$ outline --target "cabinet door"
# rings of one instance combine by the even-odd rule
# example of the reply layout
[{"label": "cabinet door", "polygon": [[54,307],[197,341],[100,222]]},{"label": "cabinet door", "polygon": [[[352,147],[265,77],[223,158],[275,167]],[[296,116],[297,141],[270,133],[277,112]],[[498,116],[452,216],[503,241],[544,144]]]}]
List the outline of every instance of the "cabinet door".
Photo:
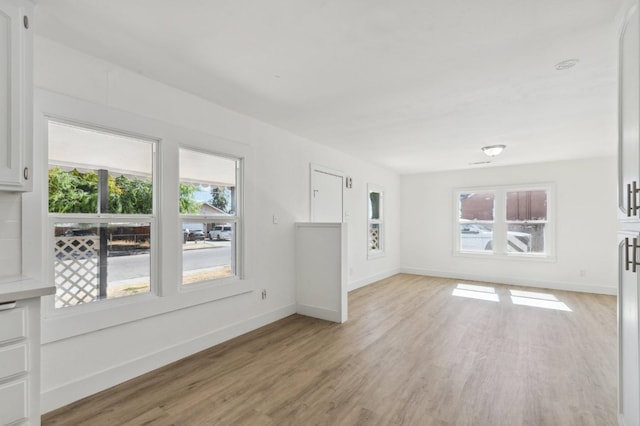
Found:
[{"label": "cabinet door", "polygon": [[623,220],[637,220],[639,211],[635,212],[629,209],[629,195],[637,198],[637,194],[628,194],[629,187],[633,188],[634,184],[640,191],[640,151],[639,144],[640,140],[639,91],[640,70],[638,53],[639,45],[638,18],[637,8],[634,6],[628,14],[620,37],[619,54],[619,109],[618,113],[619,123],[618,171],[619,175],[618,192],[619,218]]},{"label": "cabinet door", "polygon": [[618,300],[618,317],[619,363],[619,411],[625,425],[638,425],[640,421],[640,413],[639,409],[640,399],[639,333],[638,310],[639,306],[638,277],[640,273],[640,266],[636,266],[636,272],[633,271],[633,265],[629,262],[637,262],[640,255],[640,248],[633,250],[634,240],[636,244],[640,244],[640,232],[619,232],[619,277]]},{"label": "cabinet door", "polygon": [[25,10],[20,4],[10,0],[0,0],[0,190],[27,190],[26,184],[30,183],[29,170],[31,146],[32,123],[30,110],[32,103],[30,96],[32,92],[31,47],[30,43],[31,35],[23,18]]}]

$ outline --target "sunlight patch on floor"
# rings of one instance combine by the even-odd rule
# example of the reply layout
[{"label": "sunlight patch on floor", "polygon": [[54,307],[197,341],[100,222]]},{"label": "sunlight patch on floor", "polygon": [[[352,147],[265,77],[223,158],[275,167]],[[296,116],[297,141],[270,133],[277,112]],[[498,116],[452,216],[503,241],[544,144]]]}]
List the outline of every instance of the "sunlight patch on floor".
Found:
[{"label": "sunlight patch on floor", "polygon": [[459,283],[452,293],[453,296],[477,299],[496,302],[500,302],[499,297],[495,292],[495,288],[486,286],[481,286],[466,284]]},{"label": "sunlight patch on floor", "polygon": [[547,309],[549,309],[572,312],[572,311],[565,303],[558,300],[554,295],[546,293],[531,292],[519,290],[510,290],[511,296],[511,300],[514,305],[521,305]]},{"label": "sunlight patch on floor", "polygon": [[[561,301],[554,295],[549,293],[535,292],[520,290],[509,290],[510,294],[510,298],[513,305],[525,306],[570,312],[573,312],[565,303]],[[500,302],[500,298],[494,287],[468,284],[458,283],[452,292],[452,296],[468,298],[496,302]]]}]

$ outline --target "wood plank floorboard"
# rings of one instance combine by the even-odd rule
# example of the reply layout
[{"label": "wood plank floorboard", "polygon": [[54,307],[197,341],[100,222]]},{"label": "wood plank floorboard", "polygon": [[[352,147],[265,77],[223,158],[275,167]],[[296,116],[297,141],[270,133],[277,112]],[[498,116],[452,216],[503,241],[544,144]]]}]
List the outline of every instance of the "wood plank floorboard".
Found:
[{"label": "wood plank floorboard", "polygon": [[[349,293],[349,321],[342,325],[294,315],[44,415],[42,425],[345,425],[602,426],[617,425],[616,297],[401,274]],[[511,290],[525,291],[520,299],[512,300]],[[471,285],[461,289],[458,284]]]}]

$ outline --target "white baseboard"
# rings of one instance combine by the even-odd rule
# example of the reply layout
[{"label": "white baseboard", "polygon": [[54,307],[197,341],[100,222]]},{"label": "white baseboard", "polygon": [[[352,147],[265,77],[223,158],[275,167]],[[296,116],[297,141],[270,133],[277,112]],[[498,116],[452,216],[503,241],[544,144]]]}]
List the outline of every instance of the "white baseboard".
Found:
[{"label": "white baseboard", "polygon": [[251,331],[268,324],[296,313],[296,307],[294,303],[275,310],[210,332],[184,342],[164,348],[158,351],[106,369],[46,391],[41,393],[41,412],[46,413],[53,410],[121,383],[173,362]]},{"label": "white baseboard", "polygon": [[569,291],[611,295],[617,295],[617,287],[555,281],[544,281],[540,280],[524,279],[520,277],[515,277],[492,275],[474,274],[446,271],[432,270],[410,267],[403,267],[399,269],[403,273],[428,276],[486,282],[500,284],[513,285]]},{"label": "white baseboard", "polygon": [[324,308],[321,308],[308,305],[298,304],[297,307],[297,313],[301,315],[307,316],[324,320],[333,322],[342,323],[341,312]]},{"label": "white baseboard", "polygon": [[396,268],[391,270],[376,274],[365,278],[350,282],[349,284],[348,291],[352,291],[365,286],[400,273],[402,271],[398,268]]}]

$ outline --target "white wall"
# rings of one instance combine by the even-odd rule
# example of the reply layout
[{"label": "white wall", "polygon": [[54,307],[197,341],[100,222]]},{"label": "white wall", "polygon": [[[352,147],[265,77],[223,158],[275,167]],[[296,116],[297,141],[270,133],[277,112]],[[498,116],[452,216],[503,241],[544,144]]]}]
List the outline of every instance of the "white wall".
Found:
[{"label": "white wall", "polygon": [[20,274],[21,228],[21,198],[19,194],[0,192],[0,277],[13,276]]},{"label": "white wall", "polygon": [[[450,172],[403,176],[401,180],[401,242],[401,268],[403,272],[504,283],[612,294],[616,293],[617,286],[616,215],[616,162],[614,158],[600,158],[510,167],[501,167]],[[526,260],[462,257],[453,253],[454,189],[499,185],[542,183],[554,182],[556,186],[556,260],[552,262]]]},{"label": "white wall", "polygon": [[[269,297],[263,302],[258,291],[165,313],[126,324],[56,341],[45,317],[43,325],[42,371],[43,413],[172,361],[290,314],[295,311],[294,278],[294,222],[309,220],[309,164],[313,163],[342,171],[353,178],[353,189],[345,190],[345,208],[348,212],[350,287],[354,288],[396,273],[399,267],[399,177],[393,173],[240,114],[225,109],[195,96],[151,80],[134,72],[89,56],[38,36],[35,42],[35,80],[38,87],[181,127],[250,145],[254,158],[248,180],[253,198],[248,205],[257,207],[247,212],[247,250],[251,253],[248,279],[255,289],[266,289]],[[386,200],[387,254],[382,259],[366,260],[367,182],[384,187]],[[0,196],[0,210],[13,209],[19,196]],[[42,197],[42,188],[24,197]],[[38,267],[29,259],[24,259],[28,269]],[[0,238],[13,234],[0,227]],[[280,218],[277,226],[271,222],[274,214]],[[35,150],[43,141],[35,140]],[[45,211],[28,214],[46,215]]]}]

